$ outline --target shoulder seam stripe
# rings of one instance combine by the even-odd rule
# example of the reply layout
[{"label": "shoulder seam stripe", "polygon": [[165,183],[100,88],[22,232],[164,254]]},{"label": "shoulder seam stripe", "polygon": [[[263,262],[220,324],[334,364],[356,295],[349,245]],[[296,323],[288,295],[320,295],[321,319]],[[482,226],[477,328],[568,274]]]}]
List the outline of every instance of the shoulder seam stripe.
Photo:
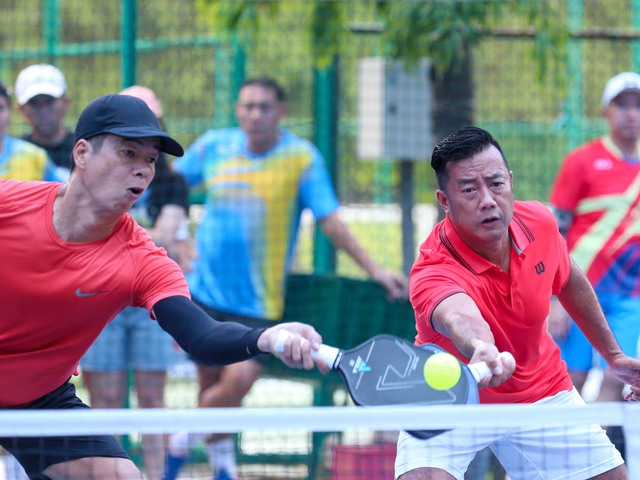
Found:
[{"label": "shoulder seam stripe", "polygon": [[522,219],[515,213],[513,215],[513,219],[518,225],[521,229],[529,241],[532,242],[535,240],[535,237],[531,231]]}]

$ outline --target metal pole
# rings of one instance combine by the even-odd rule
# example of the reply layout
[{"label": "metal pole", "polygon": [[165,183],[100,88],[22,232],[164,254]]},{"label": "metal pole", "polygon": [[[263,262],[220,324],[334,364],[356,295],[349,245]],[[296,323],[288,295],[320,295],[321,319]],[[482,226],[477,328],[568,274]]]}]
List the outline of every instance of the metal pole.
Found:
[{"label": "metal pole", "polygon": [[[632,59],[632,70],[637,72],[640,71],[640,40],[637,38],[633,38],[631,41]],[[636,30],[640,29],[640,0],[632,0],[631,5],[631,20],[633,29]]]},{"label": "metal pole", "polygon": [[121,34],[122,54],[122,88],[136,84],[136,47],[137,25],[137,0],[122,0],[122,30]]},{"label": "metal pole", "polygon": [[[569,42],[569,54],[568,52],[570,81],[566,108],[567,110],[567,143],[567,152],[573,149],[583,142],[584,118],[584,113],[583,109],[584,101],[584,84],[582,70],[583,59],[582,52],[582,44],[583,40],[571,35]],[[574,33],[580,30],[583,26],[583,0],[569,0],[567,20],[570,33]]]},{"label": "metal pole", "polygon": [[45,4],[45,8],[43,20],[43,33],[46,47],[47,57],[47,61],[52,64],[55,64],[56,53],[59,37],[60,13],[60,9],[59,0],[47,0]]},{"label": "metal pole", "polygon": [[[339,63],[337,55],[329,67],[315,70],[315,143],[323,155],[333,183],[337,186],[337,150],[338,112],[338,89]],[[335,249],[327,237],[320,230],[316,228],[314,239],[314,273],[319,274],[335,273],[336,265],[336,254]]]},{"label": "metal pole", "polygon": [[403,273],[408,276],[415,259],[414,231],[414,227],[412,214],[414,202],[414,188],[413,184],[414,170],[414,162],[410,159],[403,159],[399,160],[400,178],[399,202],[401,209],[402,254],[403,262]]}]

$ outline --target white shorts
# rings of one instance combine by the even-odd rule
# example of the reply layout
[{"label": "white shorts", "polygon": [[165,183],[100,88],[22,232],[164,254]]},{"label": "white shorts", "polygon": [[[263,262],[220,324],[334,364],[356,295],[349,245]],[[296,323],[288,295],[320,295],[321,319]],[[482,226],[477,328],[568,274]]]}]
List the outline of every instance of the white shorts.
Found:
[{"label": "white shorts", "polygon": [[[452,430],[426,440],[420,440],[402,431],[399,437],[395,467],[395,478],[414,469],[429,467],[444,470],[459,480],[463,480],[464,474],[477,452],[489,446],[512,480],[552,480],[569,479],[573,480],[588,479],[612,469],[624,463],[621,455],[615,448],[602,428],[596,425],[536,428],[506,428],[469,430],[465,429]],[[535,404],[576,405],[586,405],[577,391],[573,389],[542,400]]]}]

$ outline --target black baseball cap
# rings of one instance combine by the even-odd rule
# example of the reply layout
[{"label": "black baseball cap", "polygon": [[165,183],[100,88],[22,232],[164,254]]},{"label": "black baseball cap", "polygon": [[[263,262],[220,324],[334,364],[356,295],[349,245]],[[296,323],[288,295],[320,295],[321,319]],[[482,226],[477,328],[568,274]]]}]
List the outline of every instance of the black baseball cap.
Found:
[{"label": "black baseball cap", "polygon": [[80,115],[75,128],[75,142],[102,134],[111,134],[127,138],[136,138],[157,137],[161,139],[160,147],[161,151],[177,157],[183,156],[184,152],[183,147],[163,130],[156,116],[143,100],[132,96],[119,94],[109,94],[97,98],[88,104]]}]

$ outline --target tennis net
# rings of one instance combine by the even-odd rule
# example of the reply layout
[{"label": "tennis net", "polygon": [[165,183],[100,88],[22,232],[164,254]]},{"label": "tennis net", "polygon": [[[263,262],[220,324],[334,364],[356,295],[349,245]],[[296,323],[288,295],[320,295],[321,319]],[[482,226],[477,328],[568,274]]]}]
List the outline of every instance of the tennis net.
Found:
[{"label": "tennis net", "polygon": [[[394,433],[399,429],[413,430],[463,428],[479,432],[487,429],[550,426],[567,427],[589,424],[622,426],[626,441],[626,458],[630,479],[640,479],[640,405],[623,403],[598,403],[584,407],[496,405],[486,406],[377,407],[365,408],[347,406],[325,407],[255,407],[216,409],[124,409],[75,411],[0,411],[0,436],[40,436],[106,434],[126,435],[131,441],[130,446],[135,457],[136,439],[140,434],[168,434],[184,431],[196,434],[236,433],[240,479],[329,478],[333,480],[385,479],[393,478],[393,463],[395,455]],[[211,478],[206,461],[195,449],[180,478]],[[474,479],[500,478],[484,465]]]}]

